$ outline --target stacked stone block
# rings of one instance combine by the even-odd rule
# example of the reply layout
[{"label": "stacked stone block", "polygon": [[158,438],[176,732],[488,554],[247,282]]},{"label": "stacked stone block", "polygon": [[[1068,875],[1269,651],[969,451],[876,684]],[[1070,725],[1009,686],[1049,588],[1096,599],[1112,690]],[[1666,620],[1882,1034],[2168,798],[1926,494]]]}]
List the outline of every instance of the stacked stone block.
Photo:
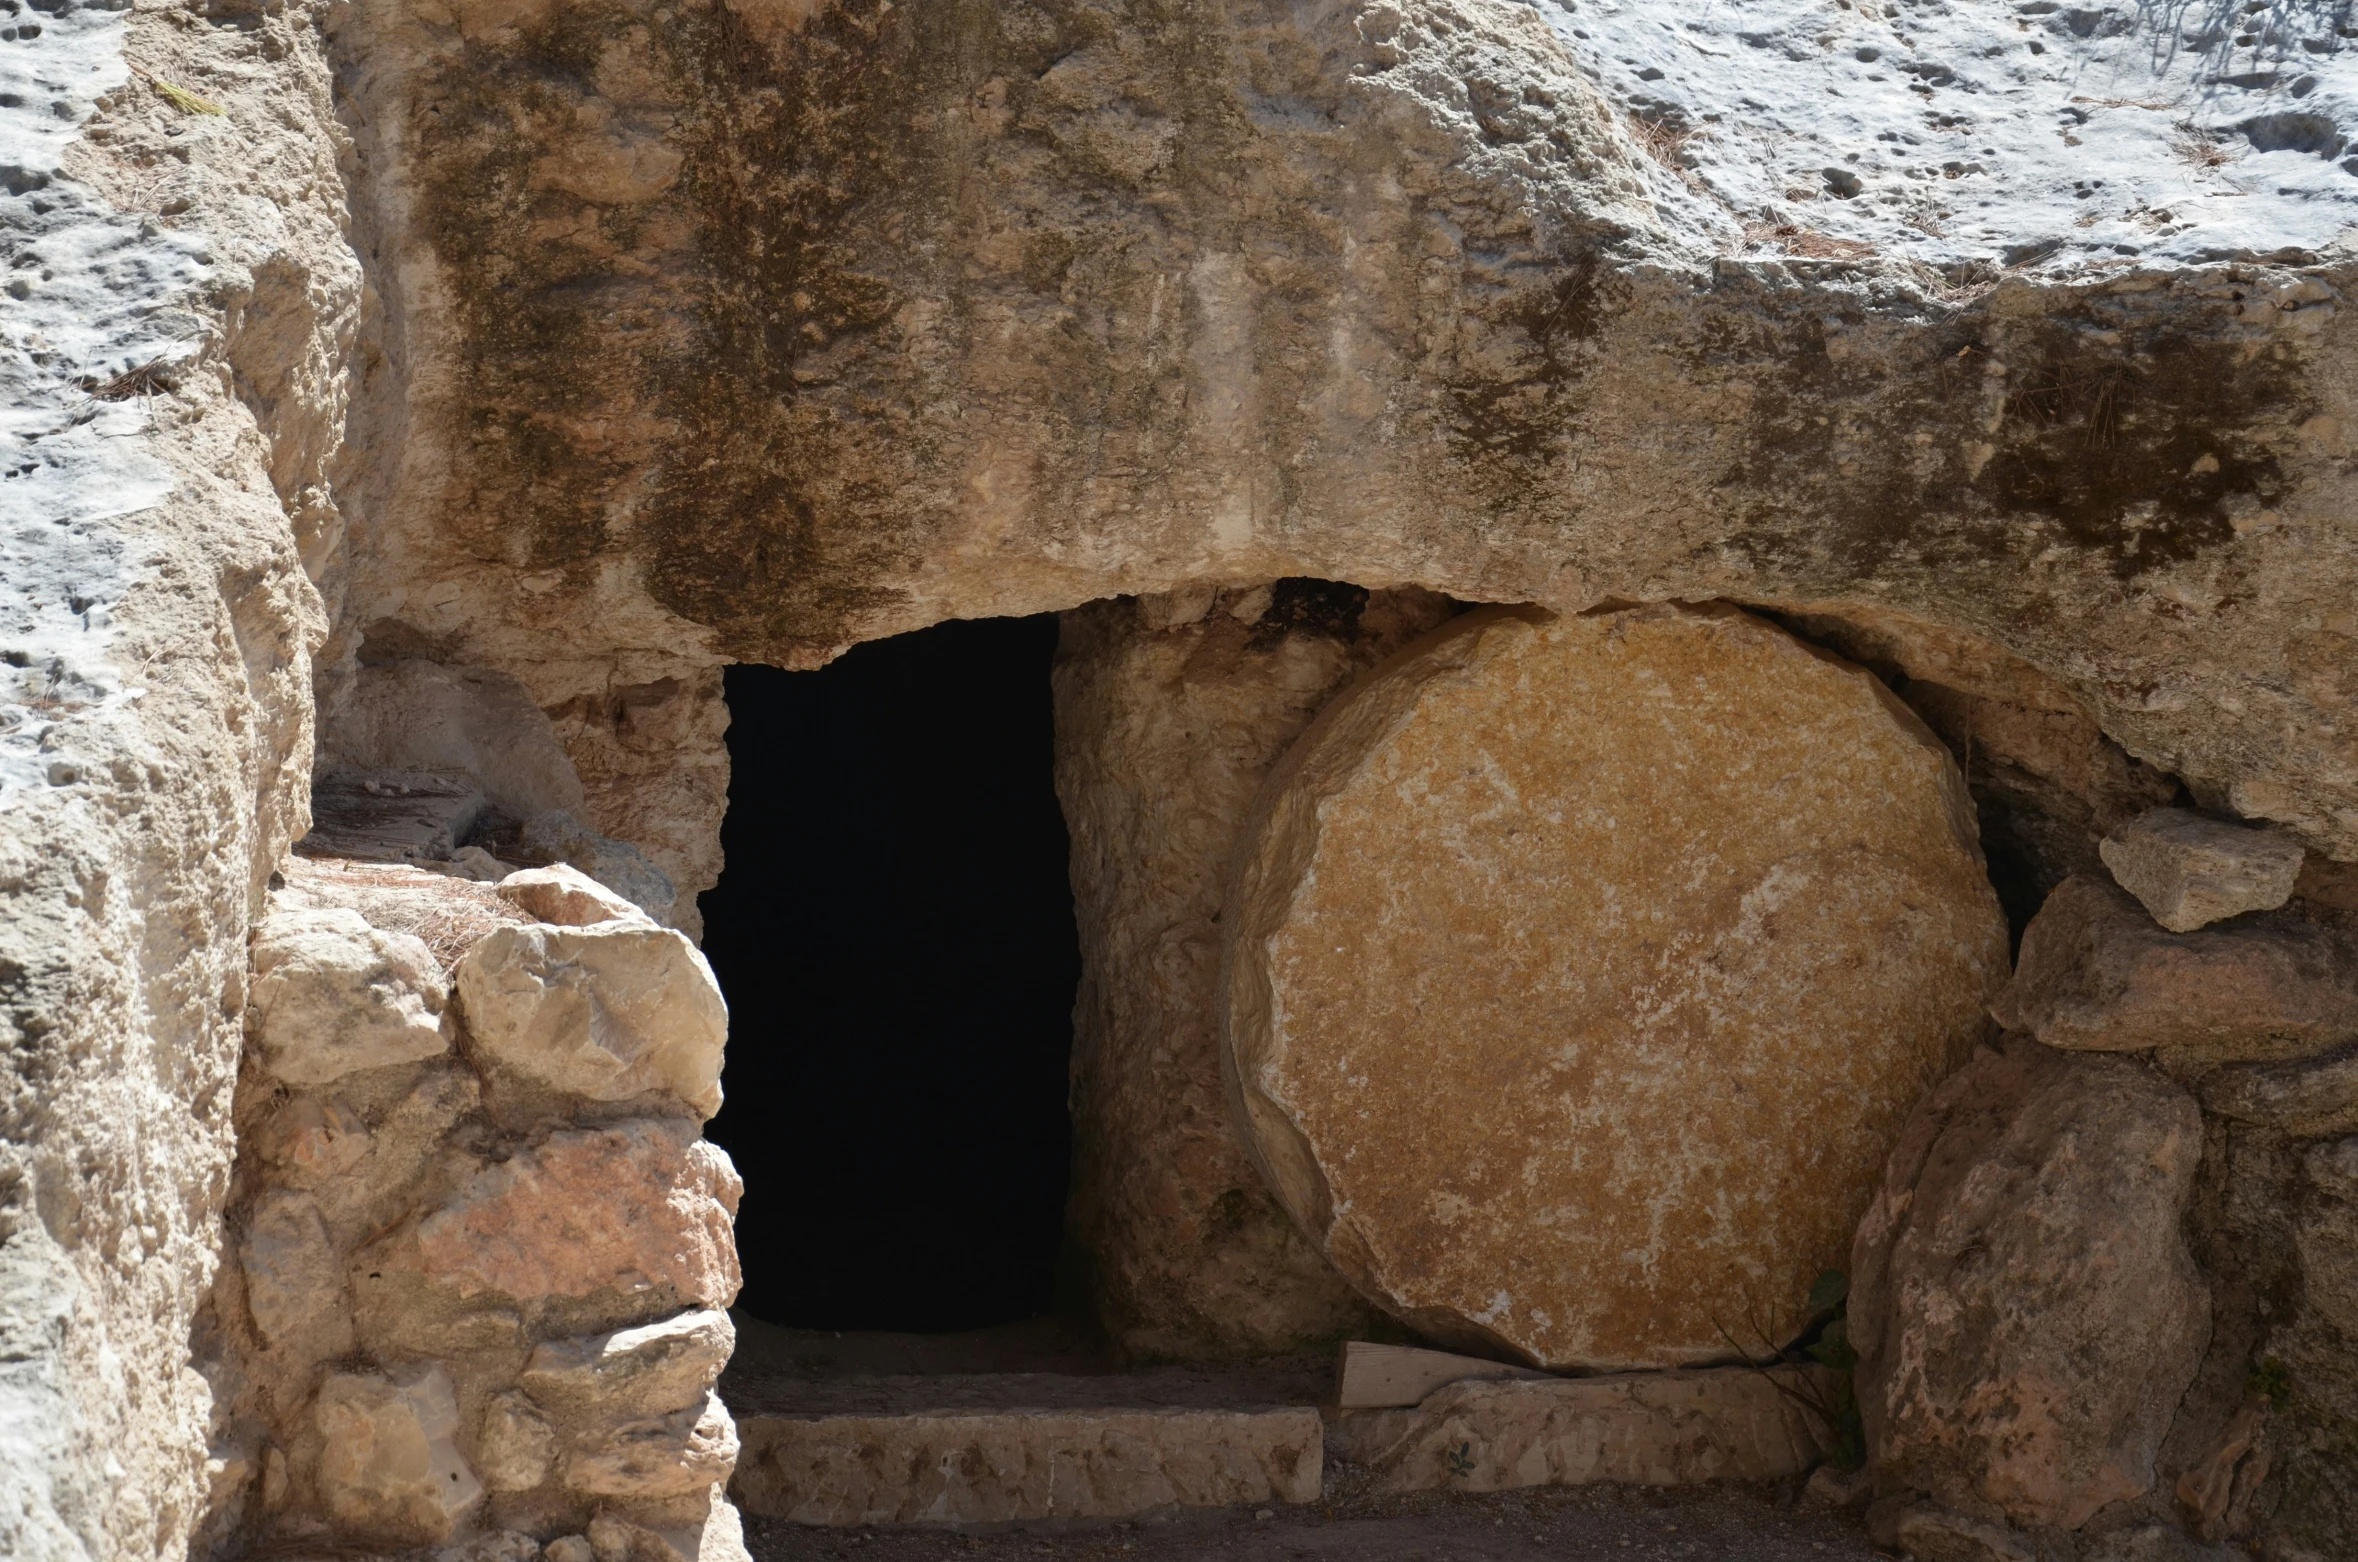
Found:
[{"label": "stacked stone block", "polygon": [[292,861],[255,932],[250,1041],[237,1104],[242,1153],[230,1202],[236,1250],[214,1297],[210,1362],[222,1422],[215,1461],[222,1551],[260,1540],[383,1549],[458,1548],[469,1554],[611,1562],[714,1562],[742,1554],[735,1514],[723,1497],[739,1444],[713,1386],[735,1340],[726,1310],[739,1287],[732,1224],[741,1186],[724,1153],[700,1138],[700,1122],[716,1108],[727,1013],[708,967],[687,938],[568,867],[514,873],[494,886],[381,864]]}]

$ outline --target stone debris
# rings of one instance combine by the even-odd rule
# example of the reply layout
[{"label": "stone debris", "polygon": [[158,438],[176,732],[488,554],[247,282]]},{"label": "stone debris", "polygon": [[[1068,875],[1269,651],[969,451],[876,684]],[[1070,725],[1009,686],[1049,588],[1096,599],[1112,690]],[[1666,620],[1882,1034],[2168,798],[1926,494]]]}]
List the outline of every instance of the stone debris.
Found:
[{"label": "stone debris", "polygon": [[1820,1271],[1838,1267],[1908,1109],[1973,1046],[2006,967],[2007,928],[1983,869],[1964,785],[1947,751],[1870,676],[1743,612],[1655,607],[1574,618],[1485,609],[1456,620],[1351,687],[1294,747],[1264,790],[1228,913],[1223,1009],[1238,1119],[1280,1199],[1354,1286],[1426,1336],[1548,1366],[1641,1367],[1724,1360],[1731,1328],[1778,1336],[1741,1343],[1775,1349]]},{"label": "stone debris", "polygon": [[1323,1433],[1319,1413],[1306,1407],[1257,1410],[1021,1410],[801,1417],[750,1414],[739,1424],[743,1447],[732,1492],[747,1512],[817,1525],[992,1523],[1057,1519],[1134,1517],[1170,1508],[1315,1501],[1321,1486]]},{"label": "stone debris", "polygon": [[546,1341],[535,1347],[518,1382],[536,1402],[575,1414],[586,1412],[632,1416],[666,1413],[700,1403],[728,1362],[735,1343],[735,1330],[725,1311],[692,1310],[661,1321],[583,1338]]},{"label": "stone debris", "polygon": [[2287,910],[2254,914],[2229,925],[2179,935],[2160,929],[2128,893],[2093,876],[2079,875],[2057,887],[2024,932],[2014,978],[1990,1009],[2002,1026],[2030,1033],[2051,1047],[2091,1051],[2156,1051],[2165,1066],[2199,1068],[2221,1063],[2299,1059],[2358,1037],[2358,943],[2335,924]]},{"label": "stone debris", "polygon": [[2162,927],[2183,934],[2246,912],[2275,910],[2292,897],[2305,854],[2302,846],[2279,832],[2222,822],[2187,809],[2161,808],[2143,813],[2108,836],[2100,845],[2101,858],[2121,887],[2132,893]]},{"label": "stone debris", "polygon": [[343,1373],[330,1376],[319,1389],[313,1415],[322,1443],[319,1478],[329,1512],[357,1534],[397,1543],[432,1544],[445,1540],[483,1497],[485,1489],[457,1450],[458,1410],[450,1377],[440,1366],[420,1366],[389,1374]]},{"label": "stone debris", "polygon": [[384,1261],[409,1264],[462,1297],[491,1293],[520,1301],[590,1296],[602,1290],[666,1293],[684,1303],[724,1309],[741,1283],[731,1225],[742,1187],[724,1152],[699,1138],[691,1123],[641,1119],[610,1127],[553,1133],[541,1145],[480,1166],[402,1237],[394,1239]]},{"label": "stone debris", "polygon": [[1327,1441],[1332,1456],[1373,1470],[1377,1491],[1491,1491],[1533,1486],[1605,1483],[1669,1486],[1724,1480],[1769,1481],[1801,1476],[1827,1456],[1830,1428],[1807,1406],[1833,1403],[1827,1383],[1816,1368],[1776,1366],[1618,1374],[1568,1379],[1458,1382],[1438,1389],[1415,1408],[1348,1412],[1336,1418]]},{"label": "stone debris", "polygon": [[433,954],[415,937],[374,928],[356,912],[340,909],[272,911],[257,925],[253,945],[254,978],[248,1025],[263,1062],[278,1078],[295,1085],[324,1085],[356,1070],[422,1061],[448,1050],[451,1035],[443,1017],[450,992]]},{"label": "stone debris", "polygon": [[727,1009],[708,963],[684,934],[635,918],[583,927],[511,926],[494,929],[459,960],[454,983],[474,1044],[484,1056],[542,1085],[597,1101],[627,1100],[654,1091],[667,1091],[703,1117],[719,1110],[720,1075],[727,1034]]},{"label": "stone debris", "polygon": [[508,872],[499,881],[496,893],[502,899],[541,923],[582,928],[608,922],[640,922],[649,920],[641,907],[569,864],[560,863],[553,866]]},{"label": "stone debris", "polygon": [[2155,1487],[2157,1450],[2211,1335],[2210,1293],[2181,1231],[2203,1145],[2200,1114],[2191,1096],[2133,1059],[2067,1054],[2015,1037],[2001,1050],[1981,1050],[1912,1116],[1856,1239],[1848,1313],[1859,1405],[1880,1477],[1965,1512],[1995,1508],[2018,1524],[2076,1528],[2108,1504],[2143,1498]]}]

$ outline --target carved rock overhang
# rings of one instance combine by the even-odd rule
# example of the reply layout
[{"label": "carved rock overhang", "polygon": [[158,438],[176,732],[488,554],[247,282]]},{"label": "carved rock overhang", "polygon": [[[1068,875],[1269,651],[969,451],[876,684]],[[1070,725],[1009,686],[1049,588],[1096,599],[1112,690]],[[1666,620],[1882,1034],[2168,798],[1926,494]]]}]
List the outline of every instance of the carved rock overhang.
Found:
[{"label": "carved rock overhang", "polygon": [[[366,234],[387,306],[379,407],[400,404],[401,458],[379,473],[344,597],[345,642],[390,623],[440,657],[518,669],[625,660],[644,678],[735,659],[815,666],[850,644],[950,617],[1043,611],[1119,593],[1307,575],[1576,609],[1611,599],[1716,598],[1789,606],[1863,605],[1985,638],[2062,680],[2127,750],[2183,777],[2205,801],[2281,822],[2330,856],[2358,858],[2358,739],[2343,716],[2358,622],[2358,529],[2348,506],[2352,430],[2345,197],[2217,88],[2223,53],[2190,44],[2148,74],[2182,101],[2151,133],[2196,137],[2167,177],[2198,185],[2232,157],[2250,191],[2189,197],[2138,256],[2123,195],[2096,226],[2066,175],[1990,129],[2004,163],[1936,186],[1949,208],[1878,200],[1911,176],[1899,141],[1780,187],[1773,113],[1871,45],[1752,47],[1754,119],[1714,112],[1631,40],[1676,18],[1643,4],[1610,46],[1581,37],[1575,8],[1504,5],[1064,4],[454,0],[439,9],[364,5],[343,23]],[[1894,77],[1925,121],[2147,114],[2153,103],[2048,87],[2024,57]],[[1975,180],[2002,190],[1996,230],[1941,220]],[[2140,38],[2075,37],[2057,20],[2054,48],[2117,67]],[[2333,58],[2310,54],[2303,103],[2325,113],[2341,88]],[[2133,171],[2144,146],[2125,130],[2097,148]]]}]

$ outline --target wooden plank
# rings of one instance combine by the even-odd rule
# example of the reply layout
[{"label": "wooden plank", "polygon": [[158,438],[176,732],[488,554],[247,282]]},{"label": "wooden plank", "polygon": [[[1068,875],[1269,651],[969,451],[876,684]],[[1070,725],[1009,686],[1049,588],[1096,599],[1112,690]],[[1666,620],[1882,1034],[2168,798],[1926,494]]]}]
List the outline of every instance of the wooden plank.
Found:
[{"label": "wooden plank", "polygon": [[1415,1406],[1437,1389],[1456,1382],[1548,1378],[1550,1374],[1517,1365],[1426,1349],[1352,1341],[1342,1345],[1338,1365],[1338,1408],[1343,1410]]}]

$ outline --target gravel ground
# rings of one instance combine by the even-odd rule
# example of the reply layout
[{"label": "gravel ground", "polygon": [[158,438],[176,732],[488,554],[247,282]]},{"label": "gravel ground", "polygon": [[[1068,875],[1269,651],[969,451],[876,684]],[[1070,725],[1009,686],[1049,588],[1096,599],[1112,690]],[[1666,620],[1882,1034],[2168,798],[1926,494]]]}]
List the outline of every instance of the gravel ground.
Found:
[{"label": "gravel ground", "polygon": [[1171,1562],[1549,1562],[1639,1562],[1857,1562],[1882,1555],[1867,1544],[1854,1518],[1791,1502],[1792,1488],[1725,1487],[1704,1492],[1590,1486],[1479,1494],[1428,1493],[1259,1510],[1196,1510],[1155,1522],[1079,1522],[1014,1526],[983,1532],[893,1528],[819,1529],[747,1517],[747,1541],[756,1562]]}]

